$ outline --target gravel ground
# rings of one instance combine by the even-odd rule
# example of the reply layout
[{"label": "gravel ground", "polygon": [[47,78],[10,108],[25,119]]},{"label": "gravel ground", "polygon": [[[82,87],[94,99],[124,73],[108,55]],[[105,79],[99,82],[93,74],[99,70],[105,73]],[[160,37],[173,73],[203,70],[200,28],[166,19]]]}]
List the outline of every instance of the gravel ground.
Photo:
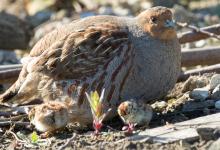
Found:
[{"label": "gravel ground", "polygon": [[[59,131],[50,137],[43,140],[39,138],[37,143],[31,144],[30,136],[34,129],[33,127],[12,126],[2,127],[0,129],[0,145],[0,149],[161,149],[159,150],[167,149],[171,150],[188,149],[208,149],[211,145],[215,145],[212,140],[206,141],[202,140],[199,138],[194,140],[188,141],[180,141],[172,143],[166,144],[156,143],[152,143],[148,141],[141,141],[134,142],[126,140],[127,134],[121,131],[123,124],[121,120],[117,117],[109,122],[105,122],[104,125],[103,131],[99,136],[95,136],[91,128],[81,128],[74,126],[70,126],[63,130],[64,131]],[[184,99],[178,99],[184,94],[180,92],[184,83],[178,83],[175,87],[166,98],[162,99],[167,102],[167,107],[155,108],[154,111],[155,113],[153,119],[150,124],[148,128],[152,128],[183,121],[218,112],[213,106],[210,107],[197,109],[190,112],[183,112],[181,108],[186,103]],[[140,132],[145,129],[137,128],[136,133]],[[191,101],[188,105],[191,103],[195,103],[195,101]],[[16,137],[20,139],[19,140],[14,137],[16,133]],[[159,104],[159,101],[155,102]],[[36,133],[39,135],[41,133]]]}]

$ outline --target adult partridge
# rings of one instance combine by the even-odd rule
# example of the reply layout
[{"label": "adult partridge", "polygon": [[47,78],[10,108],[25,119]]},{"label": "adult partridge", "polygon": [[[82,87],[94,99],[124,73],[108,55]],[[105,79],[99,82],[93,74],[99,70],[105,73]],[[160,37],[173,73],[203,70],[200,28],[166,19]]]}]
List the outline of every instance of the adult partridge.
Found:
[{"label": "adult partridge", "polygon": [[168,8],[162,7],[153,7],[141,13],[136,17],[132,18],[127,17],[105,16],[96,16],[74,21],[71,23],[55,30],[44,37],[35,45],[25,63],[17,81],[1,96],[1,101],[19,105],[27,103],[35,99],[39,99],[45,102],[54,100],[64,102],[68,101],[72,105],[67,109],[71,109],[71,118],[72,122],[78,122],[82,124],[92,123],[92,117],[88,102],[84,93],[97,90],[99,94],[105,88],[104,104],[114,109],[108,118],[110,118],[116,115],[117,106],[124,100],[131,99],[144,99],[146,103],[162,97],[174,86],[180,71],[180,46],[176,34],[172,20],[172,13]]}]

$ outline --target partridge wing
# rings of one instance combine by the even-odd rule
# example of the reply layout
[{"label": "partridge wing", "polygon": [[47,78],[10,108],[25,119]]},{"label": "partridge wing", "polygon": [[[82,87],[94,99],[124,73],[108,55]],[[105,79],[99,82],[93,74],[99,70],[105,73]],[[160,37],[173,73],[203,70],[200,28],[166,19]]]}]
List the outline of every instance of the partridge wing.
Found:
[{"label": "partridge wing", "polygon": [[58,79],[79,79],[88,76],[90,76],[97,72],[98,66],[103,66],[122,51],[129,44],[128,37],[128,33],[126,28],[122,28],[110,23],[105,23],[93,26],[90,26],[85,29],[77,31],[72,32],[67,35],[62,39],[54,43],[31,63],[28,67],[28,71],[40,71],[44,73],[54,77]]},{"label": "partridge wing", "polygon": [[[44,39],[48,43],[50,44],[42,45],[46,49],[42,49],[42,47],[36,48],[36,47],[32,50],[27,62],[22,69],[18,79],[15,84],[3,94],[0,97],[0,102],[6,102],[13,101],[18,103],[29,102],[32,98],[37,96],[36,89],[38,88],[38,84],[40,84],[40,76],[45,75],[48,79],[61,80],[71,79],[82,80],[87,77],[91,77],[96,74],[99,68],[105,69],[111,61],[113,59],[123,51],[131,49],[130,43],[128,39],[128,32],[127,28],[123,28],[113,23],[101,23],[99,24],[91,25],[81,30],[70,32],[64,35],[59,39],[55,39],[50,36],[41,40],[38,46],[44,43]],[[120,70],[118,69],[114,72],[116,73]],[[52,41],[52,44],[50,41],[50,37]],[[48,84],[50,83],[48,80]]]}]

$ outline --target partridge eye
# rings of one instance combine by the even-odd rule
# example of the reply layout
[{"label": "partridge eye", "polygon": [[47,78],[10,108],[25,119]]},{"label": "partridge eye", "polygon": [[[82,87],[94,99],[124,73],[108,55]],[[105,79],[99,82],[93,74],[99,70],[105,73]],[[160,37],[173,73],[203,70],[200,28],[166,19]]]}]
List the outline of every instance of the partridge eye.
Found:
[{"label": "partridge eye", "polygon": [[157,18],[153,17],[150,18],[152,24],[153,22],[154,24],[157,22]]}]

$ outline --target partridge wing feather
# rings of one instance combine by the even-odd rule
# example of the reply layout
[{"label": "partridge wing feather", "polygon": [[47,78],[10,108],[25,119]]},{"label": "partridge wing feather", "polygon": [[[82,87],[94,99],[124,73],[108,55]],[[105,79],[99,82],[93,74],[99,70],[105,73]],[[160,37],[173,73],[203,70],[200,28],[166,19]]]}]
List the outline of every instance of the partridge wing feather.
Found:
[{"label": "partridge wing feather", "polygon": [[[117,55],[119,55],[121,51],[127,49],[129,43],[128,36],[128,32],[126,28],[120,27],[114,23],[107,22],[93,25],[88,25],[81,30],[76,30],[69,32],[72,30],[67,29],[63,29],[59,31],[60,34],[64,30],[64,34],[56,38],[51,35],[56,36],[57,31],[44,37],[33,49],[30,54],[28,63],[24,64],[24,65],[18,79],[5,93],[0,96],[0,101],[2,102],[17,101],[15,102],[24,101],[35,95],[32,95],[30,93],[34,94],[34,91],[23,87],[28,86],[27,81],[30,84],[37,84],[36,81],[28,81],[29,80],[36,80],[27,77],[29,73],[38,73],[46,75],[56,80],[74,79],[81,80],[87,77],[91,77],[96,73],[98,68],[102,67],[102,69]],[[26,89],[29,91],[24,91]]]},{"label": "partridge wing feather", "polygon": [[72,32],[67,35],[62,39],[57,41],[50,46],[47,50],[43,51],[41,55],[37,57],[36,61],[29,67],[31,71],[40,71],[44,73],[54,77],[57,79],[80,79],[84,77],[90,76],[97,72],[98,67],[104,65],[113,58],[120,53],[120,52],[125,45],[128,44],[128,40],[127,29],[119,27],[111,23],[104,23],[94,26],[90,26],[85,29],[77,31]]}]

